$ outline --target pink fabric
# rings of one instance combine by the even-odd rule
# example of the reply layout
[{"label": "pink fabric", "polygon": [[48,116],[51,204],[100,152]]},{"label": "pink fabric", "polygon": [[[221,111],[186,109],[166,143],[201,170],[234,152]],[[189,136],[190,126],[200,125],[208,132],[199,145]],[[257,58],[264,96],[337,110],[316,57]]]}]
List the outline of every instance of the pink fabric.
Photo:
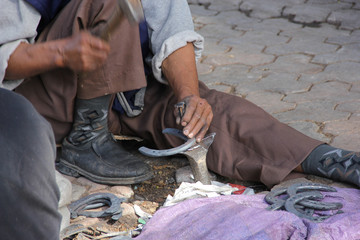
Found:
[{"label": "pink fabric", "polygon": [[188,200],[171,207],[160,209],[147,224],[141,234],[135,240],[159,240],[175,239],[184,240],[192,240],[197,239],[201,240],[242,239],[280,240],[285,239],[298,240],[302,239],[321,240],[333,239],[340,240],[360,239],[360,190],[354,189],[340,189],[335,193],[322,193],[325,197],[324,201],[337,202],[342,202],[344,206],[342,209],[344,213],[333,216],[321,223],[317,223],[304,219],[298,217],[291,213],[284,211],[269,211],[265,209],[268,205],[264,200],[265,195],[261,194],[248,196],[242,195],[223,196],[214,198],[205,198]]}]

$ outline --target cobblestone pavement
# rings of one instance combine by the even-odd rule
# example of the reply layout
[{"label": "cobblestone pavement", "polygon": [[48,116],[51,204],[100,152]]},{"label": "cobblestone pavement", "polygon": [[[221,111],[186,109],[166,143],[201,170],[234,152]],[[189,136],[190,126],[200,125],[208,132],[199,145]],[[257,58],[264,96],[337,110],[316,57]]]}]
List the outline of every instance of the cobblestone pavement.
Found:
[{"label": "cobblestone pavement", "polygon": [[[198,66],[200,80],[204,82],[211,88],[243,97],[263,108],[276,118],[309,136],[346,149],[359,150],[360,136],[360,85],[359,77],[360,67],[360,2],[353,0],[206,0],[188,0],[192,13],[196,29],[205,39],[205,50]],[[132,196],[134,192],[128,187],[112,187],[92,183],[83,178],[71,179],[73,188],[72,200],[76,200],[85,195],[99,191],[110,191],[121,195]]]},{"label": "cobblestone pavement", "polygon": [[244,97],[263,108],[279,120],[286,123],[311,137],[330,143],[335,146],[359,151],[360,130],[359,126],[360,120],[360,80],[359,76],[360,60],[360,2],[352,0],[267,0],[265,5],[262,0],[189,0],[196,28],[205,37],[205,50],[199,68],[199,78],[212,88]]}]

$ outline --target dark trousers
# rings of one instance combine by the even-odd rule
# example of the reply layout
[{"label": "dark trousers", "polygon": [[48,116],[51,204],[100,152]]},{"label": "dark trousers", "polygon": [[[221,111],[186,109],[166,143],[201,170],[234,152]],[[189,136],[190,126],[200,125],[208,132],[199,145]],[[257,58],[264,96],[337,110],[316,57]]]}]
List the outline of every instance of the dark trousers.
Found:
[{"label": "dark trousers", "polygon": [[0,123],[0,227],[1,239],[34,240],[44,240],[59,239],[59,232],[61,219],[61,215],[57,211],[60,194],[55,179],[55,143],[52,129],[49,123],[42,117],[38,114],[31,104],[23,97],[11,91],[0,89],[0,110],[1,112]]}]

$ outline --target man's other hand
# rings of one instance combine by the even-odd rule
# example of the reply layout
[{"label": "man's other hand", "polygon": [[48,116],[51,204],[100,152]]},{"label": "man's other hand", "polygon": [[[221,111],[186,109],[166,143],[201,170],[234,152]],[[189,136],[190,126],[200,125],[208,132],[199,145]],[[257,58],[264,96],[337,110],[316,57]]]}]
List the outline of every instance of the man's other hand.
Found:
[{"label": "man's other hand", "polygon": [[181,119],[178,112],[176,109],[175,113],[177,124],[181,124],[184,128],[183,133],[190,138],[196,137],[196,141],[199,142],[202,140],[209,128],[213,118],[213,114],[212,109],[208,102],[204,99],[194,95],[192,95],[183,99],[186,105],[186,109],[184,114]]}]

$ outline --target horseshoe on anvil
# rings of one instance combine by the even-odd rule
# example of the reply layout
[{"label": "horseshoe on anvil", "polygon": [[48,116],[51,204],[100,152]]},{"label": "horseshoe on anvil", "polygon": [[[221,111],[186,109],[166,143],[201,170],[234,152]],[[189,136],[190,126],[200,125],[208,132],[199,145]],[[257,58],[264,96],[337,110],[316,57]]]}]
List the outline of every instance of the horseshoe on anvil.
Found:
[{"label": "horseshoe on anvil", "polygon": [[186,141],[185,143],[177,147],[169,149],[160,150],[152,149],[145,147],[140,147],[138,150],[143,154],[150,157],[156,157],[169,156],[177,154],[182,154],[186,156],[190,163],[191,168],[194,175],[195,180],[207,185],[211,184],[210,177],[207,167],[206,161],[206,157],[207,151],[214,139],[216,133],[211,133],[205,136],[201,142],[197,143],[194,137],[190,139],[183,134],[181,130],[171,128],[167,128],[162,131],[162,133],[172,135],[180,138]]}]

